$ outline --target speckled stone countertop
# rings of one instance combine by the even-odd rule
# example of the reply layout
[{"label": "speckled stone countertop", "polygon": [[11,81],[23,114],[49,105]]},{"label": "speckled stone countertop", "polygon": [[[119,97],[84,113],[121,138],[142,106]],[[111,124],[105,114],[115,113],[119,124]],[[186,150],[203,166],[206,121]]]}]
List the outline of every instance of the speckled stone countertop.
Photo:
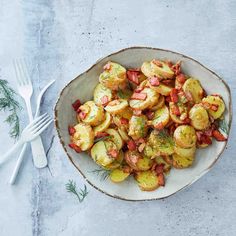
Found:
[{"label": "speckled stone countertop", "polygon": [[[155,0],[138,1],[80,0],[20,0],[0,0],[0,79],[7,79],[14,88],[14,72],[12,66],[12,59],[18,57],[30,58],[34,65],[32,77],[35,93],[34,98],[49,80],[56,79],[56,83],[45,95],[41,110],[53,114],[53,108],[59,92],[64,85],[77,75],[86,69],[99,58],[121,48],[136,45],[143,45],[170,49],[190,56],[198,60],[221,76],[230,86],[234,101],[236,97],[236,62],[236,2],[232,0],[194,0],[190,1],[182,0],[177,1]],[[28,147],[16,186],[9,186],[8,181],[18,155],[0,169],[0,236],[57,235],[101,236],[132,235],[160,235],[164,236],[175,235],[181,236],[210,235],[236,235],[236,157],[236,127],[233,121],[230,143],[222,157],[210,172],[190,187],[165,200],[146,202],[127,202],[110,198],[87,185],[90,193],[82,204],[65,190],[65,183],[70,179],[74,179],[79,187],[84,185],[85,181],[67,158],[52,126],[42,135],[49,162],[48,167],[40,170],[33,167],[30,149]],[[14,143],[7,135],[8,126],[3,121],[6,114],[0,113],[0,133],[1,153],[5,152]],[[22,111],[21,115],[22,125],[27,123],[27,116]]]}]

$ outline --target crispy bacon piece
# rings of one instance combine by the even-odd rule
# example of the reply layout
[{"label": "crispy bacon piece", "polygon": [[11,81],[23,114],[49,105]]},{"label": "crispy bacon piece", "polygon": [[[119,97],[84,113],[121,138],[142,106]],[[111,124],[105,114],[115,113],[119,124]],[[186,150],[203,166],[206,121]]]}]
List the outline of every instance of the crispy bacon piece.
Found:
[{"label": "crispy bacon piece", "polygon": [[107,105],[109,101],[109,99],[107,95],[105,95],[101,98],[101,102],[103,106]]},{"label": "crispy bacon piece", "polygon": [[68,129],[69,135],[73,135],[76,131],[74,127],[72,126],[68,126]]},{"label": "crispy bacon piece", "polygon": [[211,136],[207,135],[208,134],[203,131],[198,131],[196,132],[197,140],[198,144],[210,144],[212,143]]},{"label": "crispy bacon piece", "polygon": [[162,173],[158,175],[158,178],[159,186],[165,186],[165,181],[164,174]]},{"label": "crispy bacon piece", "polygon": [[145,143],[145,139],[144,138],[140,138],[135,141],[135,142],[137,145],[140,144]]},{"label": "crispy bacon piece", "polygon": [[173,65],[174,64],[170,61],[165,61],[167,65],[171,68]]},{"label": "crispy bacon piece", "polygon": [[72,105],[72,106],[74,110],[74,111],[78,111],[78,110],[81,105],[81,103],[79,99],[75,101]]},{"label": "crispy bacon piece", "polygon": [[186,80],[186,79],[185,75],[182,73],[180,73],[180,74],[176,76],[176,79],[179,83],[184,84]]},{"label": "crispy bacon piece", "polygon": [[186,97],[188,101],[192,102],[193,101],[193,97],[191,93],[188,91],[185,92],[185,97]]},{"label": "crispy bacon piece", "polygon": [[141,93],[135,93],[137,92],[133,93],[133,96],[132,94],[131,99],[140,100],[145,100],[147,96],[147,95],[148,94],[144,93],[139,92]]},{"label": "crispy bacon piece", "polygon": [[139,68],[131,68],[127,70],[130,71],[140,72],[142,70]]},{"label": "crispy bacon piece", "polygon": [[171,102],[171,98],[172,97],[168,96],[166,98],[165,96],[165,100],[167,103]]},{"label": "crispy bacon piece", "polygon": [[181,72],[181,67],[180,69],[181,61],[178,61],[178,62],[170,68],[174,71],[175,75],[179,75]]},{"label": "crispy bacon piece", "polygon": [[137,87],[134,91],[134,92],[139,93],[144,89],[141,87]]},{"label": "crispy bacon piece", "polygon": [[154,116],[154,112],[150,110],[147,110],[145,114],[149,120],[152,120]]},{"label": "crispy bacon piece", "polygon": [[78,153],[80,153],[82,151],[80,147],[73,143],[70,143],[68,146],[73,149]]},{"label": "crispy bacon piece", "polygon": [[106,70],[110,70],[111,68],[111,64],[109,62],[105,65],[104,65],[103,69]]},{"label": "crispy bacon piece", "polygon": [[161,67],[162,69],[163,66],[161,61],[155,59],[154,58],[153,63],[159,67]]},{"label": "crispy bacon piece", "polygon": [[131,173],[132,171],[131,167],[126,165],[127,166],[125,166],[122,168],[125,173]]},{"label": "crispy bacon piece", "polygon": [[153,86],[159,86],[160,85],[160,81],[158,77],[154,76],[154,77],[149,78],[149,83]]},{"label": "crispy bacon piece", "polygon": [[178,90],[176,88],[172,88],[170,94],[171,100],[172,102],[177,103],[178,101]]},{"label": "crispy bacon piece", "polygon": [[128,149],[132,151],[136,150],[136,145],[134,141],[133,140],[129,140],[127,143],[127,145]]},{"label": "crispy bacon piece", "polygon": [[112,149],[108,151],[108,155],[109,155],[114,158],[117,158],[119,153],[118,152],[117,150],[113,149]]},{"label": "crispy bacon piece", "polygon": [[102,138],[108,136],[109,136],[109,134],[105,132],[99,132],[96,134],[96,138]]},{"label": "crispy bacon piece", "polygon": [[158,175],[164,172],[164,164],[157,164],[155,170]]},{"label": "crispy bacon piece", "polygon": [[171,86],[173,84],[173,80],[169,79],[165,79],[161,81],[162,83],[168,86]]},{"label": "crispy bacon piece", "polygon": [[121,117],[123,118],[120,118],[120,121],[122,125],[126,125],[129,124],[129,120],[125,118]]},{"label": "crispy bacon piece", "polygon": [[212,104],[210,107],[211,110],[216,111],[218,110],[219,106],[216,104]]},{"label": "crispy bacon piece", "polygon": [[127,76],[128,80],[132,82],[137,85],[139,85],[140,81],[139,83],[139,78],[140,72],[138,71],[134,71],[128,70],[127,72]]},{"label": "crispy bacon piece", "polygon": [[86,119],[84,118],[88,115],[83,111],[82,110],[79,114],[80,119],[83,119],[81,120]]},{"label": "crispy bacon piece", "polygon": [[146,145],[146,143],[143,143],[139,145],[138,150],[140,153],[143,151]]},{"label": "crispy bacon piece", "polygon": [[212,134],[214,138],[218,141],[225,141],[228,139],[225,137],[224,136],[219,130],[213,130]]},{"label": "crispy bacon piece", "polygon": [[163,123],[161,122],[157,124],[156,123],[154,127],[159,130],[162,130],[164,127]]},{"label": "crispy bacon piece", "polygon": [[133,115],[138,116],[140,116],[142,114],[142,110],[140,110],[134,109],[133,111]]},{"label": "crispy bacon piece", "polygon": [[172,113],[178,116],[181,115],[179,108],[177,105],[173,105],[171,108]]}]

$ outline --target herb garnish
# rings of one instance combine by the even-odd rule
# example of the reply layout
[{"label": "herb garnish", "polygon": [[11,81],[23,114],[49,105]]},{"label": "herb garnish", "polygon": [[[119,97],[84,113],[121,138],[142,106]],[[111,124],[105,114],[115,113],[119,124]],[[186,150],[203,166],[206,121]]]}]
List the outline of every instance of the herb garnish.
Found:
[{"label": "herb garnish", "polygon": [[88,194],[87,187],[88,186],[84,185],[84,189],[81,189],[80,187],[79,192],[77,192],[76,187],[76,183],[72,180],[68,180],[70,181],[66,184],[66,188],[67,192],[73,193],[78,199],[80,203],[83,201]]},{"label": "herb garnish", "polygon": [[17,113],[21,108],[20,104],[19,103],[16,99],[15,96],[16,94],[14,90],[10,87],[9,86],[7,81],[5,80],[1,80],[0,78],[0,111],[4,111],[8,110],[10,113],[6,119],[5,122],[7,122],[10,126],[11,128],[9,133],[12,138],[18,138],[20,133],[20,130],[19,117]]},{"label": "herb garnish", "polygon": [[104,169],[102,168],[98,168],[100,169],[96,169],[90,172],[97,174],[95,175],[100,176],[100,180],[103,181],[104,181],[110,176],[111,170]]},{"label": "herb garnish", "polygon": [[222,120],[219,122],[219,129],[223,131],[224,133],[228,135],[229,129],[229,127],[226,121],[224,120],[226,119]]}]

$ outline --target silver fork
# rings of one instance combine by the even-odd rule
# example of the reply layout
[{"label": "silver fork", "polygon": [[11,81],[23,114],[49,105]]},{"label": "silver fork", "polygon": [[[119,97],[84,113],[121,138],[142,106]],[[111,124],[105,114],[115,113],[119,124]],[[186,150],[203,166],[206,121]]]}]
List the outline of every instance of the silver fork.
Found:
[{"label": "silver fork", "polygon": [[18,142],[14,144],[8,152],[4,155],[0,157],[0,165],[6,161],[14,151],[25,143],[30,141],[34,139],[42,132],[46,129],[53,120],[45,113],[45,114],[37,118],[30,123],[23,131]]},{"label": "silver fork", "polygon": [[[15,60],[14,62],[14,66],[16,74],[18,89],[19,94],[20,94],[25,101],[25,102],[27,109],[29,120],[31,123],[33,119],[31,104],[30,100],[33,93],[33,89],[26,63],[24,60]],[[35,167],[40,168],[47,166],[47,160],[44,148],[42,142],[41,137],[39,136],[31,142],[31,146],[33,159]]]}]

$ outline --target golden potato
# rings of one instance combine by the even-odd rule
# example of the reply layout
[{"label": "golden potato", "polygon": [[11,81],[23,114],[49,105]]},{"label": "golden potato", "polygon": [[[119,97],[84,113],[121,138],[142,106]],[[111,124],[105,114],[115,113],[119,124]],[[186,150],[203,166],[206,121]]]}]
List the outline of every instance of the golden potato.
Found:
[{"label": "golden potato", "polygon": [[96,126],[100,124],[101,124],[105,117],[103,108],[101,106],[97,106],[94,102],[95,101],[87,101],[87,102],[80,106],[80,110],[85,113],[85,116],[83,117],[80,116],[81,113],[78,114],[79,117],[83,122],[92,126]]},{"label": "golden potato", "polygon": [[120,150],[119,153],[118,158],[116,159],[111,163],[105,166],[107,167],[104,167],[105,169],[112,170],[117,168],[120,167],[121,163],[122,163],[124,158],[124,154],[122,150]]},{"label": "golden potato", "polygon": [[183,148],[177,145],[175,145],[174,149],[175,153],[179,155],[179,156],[186,157],[190,157],[194,156],[196,150],[196,146],[195,146],[188,148]]},{"label": "golden potato", "polygon": [[143,74],[147,77],[151,77],[155,76],[155,75],[151,67],[151,66],[150,62],[144,62],[141,67],[141,70]]},{"label": "golden potato", "polygon": [[206,110],[202,105],[196,104],[190,109],[189,113],[189,117],[191,120],[191,124],[195,129],[199,130],[203,130],[207,128],[210,125],[209,118],[208,114]]},{"label": "golden potato", "polygon": [[129,103],[130,107],[134,109],[143,110],[156,104],[159,98],[159,94],[152,89],[150,88],[144,88],[141,93],[146,94],[146,98],[144,100],[132,99],[131,99]]},{"label": "golden potato", "polygon": [[111,90],[100,83],[95,87],[94,92],[94,101],[96,105],[100,106],[105,104],[111,101],[112,99],[112,92]]},{"label": "golden potato", "polygon": [[110,140],[115,143],[115,146],[116,144],[118,150],[120,150],[121,149],[123,145],[123,141],[120,136],[118,132],[119,131],[117,131],[114,129],[106,129],[108,130],[104,131],[110,135],[109,140]]},{"label": "golden potato", "polygon": [[133,115],[130,120],[129,123],[129,130],[128,135],[132,137],[135,140],[146,136],[148,130],[147,123],[147,117],[145,115],[135,116]]},{"label": "golden potato", "polygon": [[173,167],[177,168],[178,169],[186,168],[192,165],[194,160],[194,156],[188,157],[179,156],[178,154],[174,153],[172,156],[173,160],[173,164],[172,162]]},{"label": "golden potato", "polygon": [[123,112],[128,106],[128,104],[127,100],[123,99],[117,99],[115,100],[114,100],[108,103],[108,104],[105,108],[106,111],[112,114],[119,114]]},{"label": "golden potato", "polygon": [[213,95],[210,95],[202,99],[202,104],[203,102],[204,107],[206,107],[208,112],[212,118],[217,119],[221,117],[225,110],[225,106],[224,102],[221,97]]},{"label": "golden potato", "polygon": [[130,174],[131,173],[125,172],[122,168],[118,168],[113,170],[112,170],[110,174],[110,178],[112,182],[117,183],[123,182]]},{"label": "golden potato", "polygon": [[[179,103],[178,105],[172,102],[169,103],[169,108],[170,116],[173,121],[178,124],[184,124],[185,120],[188,116],[188,109],[186,105],[182,103]],[[179,115],[175,115],[177,114],[176,111],[176,105],[179,112]]]},{"label": "golden potato", "polygon": [[164,105],[163,107],[158,109],[158,110],[155,111],[153,120],[152,121],[152,125],[156,128],[161,130],[162,129],[166,126],[169,121],[169,109]]},{"label": "golden potato", "polygon": [[197,139],[195,130],[192,126],[186,125],[181,125],[176,128],[174,132],[174,139],[177,145],[184,148],[190,148],[196,145],[196,143]]},{"label": "golden potato", "polygon": [[75,126],[74,125],[75,132],[71,138],[73,143],[74,143],[81,148],[82,151],[86,151],[87,150],[93,145],[94,139],[94,133],[90,125],[85,124],[81,123],[80,123]]},{"label": "golden potato", "polygon": [[128,135],[126,130],[122,127],[118,128],[118,131],[120,135],[124,142],[125,140],[125,142],[129,141],[130,137]]},{"label": "golden potato", "polygon": [[168,64],[162,61],[160,61],[155,59],[151,61],[150,64],[152,70],[156,76],[160,76],[162,78],[166,79],[170,79],[174,77],[174,71],[170,68]]},{"label": "golden potato", "polygon": [[158,100],[156,104],[154,104],[151,108],[152,111],[155,111],[160,108],[163,107],[164,103],[165,105],[165,100],[164,96],[160,95]]},{"label": "golden potato", "polygon": [[99,82],[105,86],[106,87],[112,90],[117,90],[122,87],[123,87],[125,82],[126,82],[126,69],[122,66],[116,63],[112,62],[108,62],[104,67],[105,67],[105,70],[100,74],[99,78]]},{"label": "golden potato", "polygon": [[154,171],[148,170],[147,171],[137,172],[135,176],[135,178],[138,183],[138,185],[142,191],[152,191],[158,188],[159,186],[159,180],[157,175]]},{"label": "golden potato", "polygon": [[95,136],[100,132],[102,132],[108,128],[111,122],[111,117],[110,113],[106,112],[105,115],[105,119],[102,123],[97,126],[95,126],[93,130],[94,130]]},{"label": "golden potato", "polygon": [[152,86],[149,82],[148,84],[149,86],[158,93],[164,96],[169,96],[171,91],[172,87],[166,85],[162,83],[161,83],[157,86]]},{"label": "golden potato", "polygon": [[183,89],[186,95],[187,95],[192,98],[192,102],[196,103],[200,103],[203,97],[204,92],[199,81],[199,80],[191,78],[190,78],[188,79],[187,79],[183,86]]}]

